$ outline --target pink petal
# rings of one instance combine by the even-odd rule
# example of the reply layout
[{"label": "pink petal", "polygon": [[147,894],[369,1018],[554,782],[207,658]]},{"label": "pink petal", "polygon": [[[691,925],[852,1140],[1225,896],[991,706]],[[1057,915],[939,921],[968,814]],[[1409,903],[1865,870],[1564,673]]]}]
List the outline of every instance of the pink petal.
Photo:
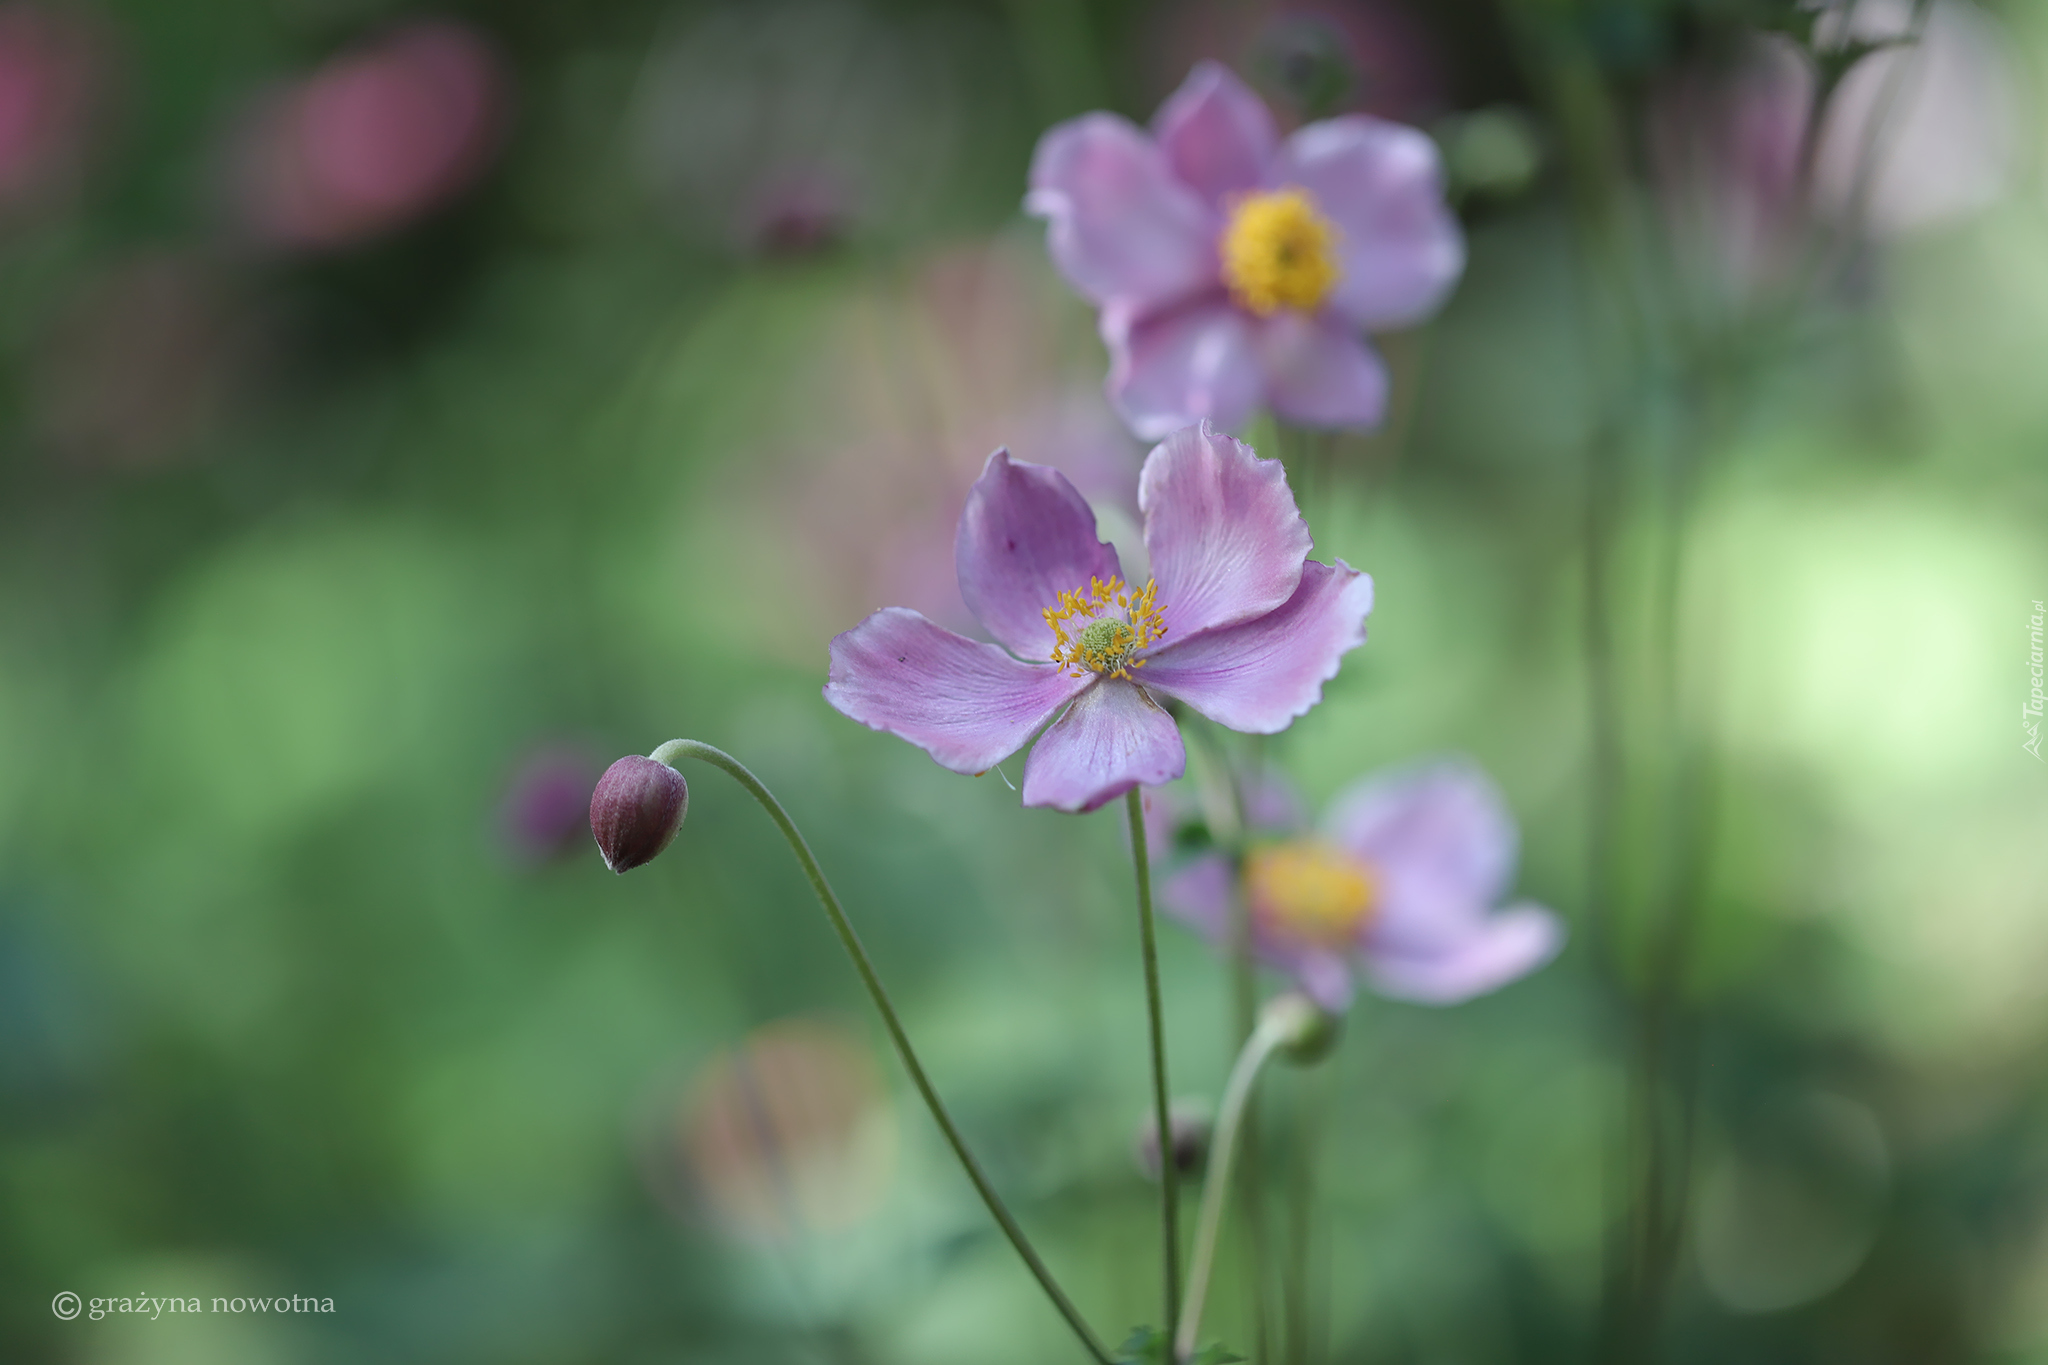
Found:
[{"label": "pink petal", "polygon": [[1242,428],[1262,399],[1262,381],[1248,317],[1214,293],[1172,310],[1141,317],[1122,307],[1105,308],[1101,318],[1102,335],[1112,357],[1106,392],[1121,417],[1137,436],[1151,441],[1206,419],[1225,429]]},{"label": "pink petal", "polygon": [[1321,948],[1282,948],[1266,947],[1260,953],[1275,966],[1292,976],[1310,998],[1329,1013],[1342,1014],[1348,1010],[1353,1000],[1354,992],[1351,968],[1342,956]]},{"label": "pink petal", "polygon": [[1281,461],[1259,459],[1249,446],[1204,424],[1176,431],[1149,453],[1140,475],[1139,502],[1145,520],[1144,537],[1169,634],[1168,648],[1208,629],[1245,621],[1278,609],[1296,593],[1312,538],[1297,508]]},{"label": "pink petal", "polygon": [[1236,898],[1236,877],[1230,861],[1221,854],[1212,852],[1201,856],[1176,870],[1159,883],[1158,896],[1161,907],[1213,944],[1226,947],[1230,941],[1232,908]]},{"label": "pink petal", "polygon": [[1210,204],[1221,208],[1226,195],[1265,187],[1270,181],[1279,140],[1272,117],[1264,102],[1227,68],[1210,60],[1197,64],[1179,89],[1163,104],[1154,119],[1154,132],[1171,168],[1181,181],[1197,190]]},{"label": "pink petal", "polygon": [[1185,768],[1185,750],[1173,718],[1134,685],[1118,679],[1104,679],[1081,694],[1062,717],[1047,729],[1027,759],[1022,790],[1022,804],[1078,812],[1090,811],[1140,785],[1159,785],[1179,777]]},{"label": "pink petal", "polygon": [[1048,220],[1048,245],[1056,264],[1077,289],[1097,305],[1119,300],[1140,310],[1155,308],[1216,284],[1216,217],[1196,194],[1173,175],[1162,152],[1149,135],[1125,119],[1098,111],[1058,125],[1043,134],[1034,154],[1025,210]]},{"label": "pink petal", "polygon": [[1291,782],[1276,769],[1262,768],[1244,777],[1241,786],[1241,798],[1245,823],[1249,829],[1276,832],[1294,832],[1306,824],[1304,803]]},{"label": "pink petal", "polygon": [[[1230,860],[1214,852],[1183,866],[1159,884],[1158,903],[1169,914],[1187,925],[1213,946],[1227,954],[1232,943],[1232,916],[1238,894],[1236,874]],[[1318,945],[1262,931],[1255,923],[1251,928],[1253,958],[1290,976],[1320,1005],[1336,1014],[1349,1009],[1353,996],[1352,970],[1343,955]]]},{"label": "pink petal", "polygon": [[1022,747],[1038,727],[1089,682],[1054,667],[1018,662],[996,645],[964,639],[905,608],[886,608],[832,641],[825,700],[848,717],[921,746],[943,767],[969,774],[983,772]]},{"label": "pink petal", "polygon": [[1343,654],[1363,642],[1373,596],[1372,579],[1339,560],[1333,568],[1311,560],[1304,564],[1300,588],[1284,606],[1251,622],[1207,633],[1153,654],[1140,674],[1145,685],[1158,693],[1183,700],[1210,719],[1229,728],[1249,733],[1277,733],[1321,700],[1322,685],[1336,674]]},{"label": "pink petal", "polygon": [[1478,766],[1459,759],[1366,779],[1340,792],[1327,808],[1321,825],[1331,841],[1380,868],[1390,892],[1376,931],[1409,946],[1419,946],[1448,931],[1434,928],[1434,921],[1449,913],[1468,920],[1484,914],[1507,889],[1517,855],[1517,829],[1496,786]]},{"label": "pink petal", "polygon": [[1147,789],[1142,795],[1142,805],[1149,857],[1156,879],[1160,870],[1172,857],[1175,847],[1174,838],[1176,830],[1188,820],[1199,815],[1192,796],[1182,785]]},{"label": "pink petal", "polygon": [[1444,201],[1440,161],[1434,143],[1418,130],[1358,113],[1307,125],[1290,136],[1282,149],[1280,179],[1307,189],[1341,232],[1342,278],[1327,306],[1365,329],[1380,330],[1412,325],[1435,311],[1460,276],[1465,258],[1462,231]]},{"label": "pink petal", "polygon": [[967,606],[996,639],[1024,658],[1049,659],[1055,637],[1043,619],[1043,610],[1057,605],[1060,592],[1087,588],[1092,576],[1106,582],[1121,572],[1115,549],[1097,539],[1094,512],[1063,474],[1049,467],[1015,461],[1001,448],[991,455],[966,501],[956,534],[955,559],[961,595]]},{"label": "pink petal", "polygon": [[1285,310],[1262,323],[1257,343],[1266,378],[1269,402],[1276,416],[1302,426],[1320,428],[1366,428],[1378,426],[1384,415],[1389,380],[1384,365],[1349,322],[1329,313],[1312,317]]},{"label": "pink petal", "polygon": [[1369,944],[1364,955],[1367,977],[1375,989],[1386,996],[1428,1004],[1454,1004],[1493,991],[1539,968],[1559,953],[1566,935],[1561,921],[1551,911],[1535,905],[1521,904],[1485,919],[1455,941],[1429,954],[1396,954]]}]

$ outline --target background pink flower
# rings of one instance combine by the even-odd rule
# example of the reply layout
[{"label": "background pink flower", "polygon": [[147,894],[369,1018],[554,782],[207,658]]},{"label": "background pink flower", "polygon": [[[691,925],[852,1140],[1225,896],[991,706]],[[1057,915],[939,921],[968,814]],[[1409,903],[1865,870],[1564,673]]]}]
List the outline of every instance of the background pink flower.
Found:
[{"label": "background pink flower", "polygon": [[62,188],[79,170],[105,65],[95,31],[74,15],[26,4],[0,5],[0,208],[13,208]]},{"label": "background pink flower", "polygon": [[588,852],[590,800],[599,775],[599,766],[583,746],[559,742],[537,746],[521,759],[500,800],[498,819],[504,847],[516,862],[536,866],[572,852]]},{"label": "background pink flower", "polygon": [[1438,153],[1428,136],[1360,113],[1312,123],[1281,140],[1267,106],[1227,68],[1204,61],[1159,110],[1150,133],[1111,113],[1091,113],[1049,129],[1034,154],[1026,208],[1048,222],[1048,249],[1071,284],[1100,309],[1100,330],[1110,354],[1109,397],[1135,432],[1151,439],[1203,419],[1237,431],[1260,406],[1298,425],[1327,428],[1370,427],[1384,415],[1388,384],[1385,367],[1361,333],[1413,325],[1435,311],[1464,268],[1463,235],[1444,201]]},{"label": "background pink flower", "polygon": [[471,29],[448,21],[423,21],[341,55],[307,78],[268,97],[253,117],[236,165],[238,205],[247,228],[266,241],[303,248],[337,248],[383,234],[439,206],[468,186],[488,162],[502,116],[504,85],[498,64],[483,39]]},{"label": "background pink flower", "polygon": [[[1448,761],[1362,778],[1333,799],[1312,831],[1288,815],[1291,804],[1279,780],[1263,776],[1252,783],[1251,842],[1239,862],[1218,851],[1203,852],[1164,878],[1161,905],[1216,944],[1229,943],[1236,907],[1243,904],[1255,957],[1294,976],[1318,1003],[1334,1011],[1348,1007],[1356,974],[1383,995],[1422,1003],[1453,1004],[1496,989],[1546,964],[1563,946],[1565,928],[1554,912],[1526,902],[1494,909],[1512,885],[1518,841],[1516,826],[1492,780],[1470,762]],[[1156,829],[1173,827],[1172,802],[1161,799],[1147,822]]]}]

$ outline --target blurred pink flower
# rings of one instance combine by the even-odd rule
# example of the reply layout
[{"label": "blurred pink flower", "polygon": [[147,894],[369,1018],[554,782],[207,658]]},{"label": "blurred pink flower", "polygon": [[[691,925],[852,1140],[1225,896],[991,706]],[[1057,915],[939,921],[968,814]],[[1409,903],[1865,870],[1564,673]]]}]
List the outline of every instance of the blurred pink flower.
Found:
[{"label": "blurred pink flower", "polygon": [[[1980,10],[1953,3],[1935,3],[1918,42],[1865,55],[1846,74],[1809,134],[1819,82],[1810,57],[1783,37],[1757,36],[1731,59],[1680,71],[1651,96],[1649,141],[1658,193],[1679,259],[1702,295],[1736,307],[1790,283],[1803,255],[1814,249],[1813,228],[1844,224],[1878,238],[1950,222],[1986,207],[2004,193],[2015,173],[2018,142],[2015,79],[2001,34]],[[1908,32],[1910,5],[1879,0],[1837,8],[1819,27],[1822,45],[1900,37]]]},{"label": "blurred pink flower", "polygon": [[1786,280],[1803,244],[1808,210],[1798,181],[1802,142],[1816,81],[1807,56],[1786,38],[1758,36],[1731,62],[1680,71],[1652,94],[1649,109],[1649,145],[1658,197],[1680,259],[1708,295],[1738,300]]},{"label": "blurred pink flower", "polygon": [[[892,1109],[871,1052],[857,1031],[831,1020],[791,1018],[759,1027],[737,1047],[714,1055],[700,1068],[667,1132],[657,1135],[649,1173],[658,1193],[678,1205],[706,1207],[726,1230],[748,1241],[773,1243],[848,1228],[878,1210],[894,1179],[897,1141]],[[684,1175],[691,1199],[685,1198],[671,1172]]]},{"label": "blurred pink flower", "polygon": [[1108,396],[1134,432],[1150,440],[1205,419],[1235,432],[1262,406],[1289,423],[1321,428],[1370,428],[1384,416],[1388,386],[1386,367],[1361,334],[1413,325],[1436,311],[1464,269],[1463,234],[1445,202],[1440,161],[1433,141],[1417,130],[1357,113],[1310,124],[1282,139],[1266,105],[1226,67],[1204,61],[1162,106],[1149,133],[1116,115],[1097,111],[1058,125],[1041,137],[1031,167],[1027,210],[1048,220],[1048,251],[1074,288],[1098,307],[1100,332],[1111,356]]},{"label": "blurred pink flower", "polygon": [[[1159,901],[1171,913],[1220,946],[1230,941],[1234,906],[1246,906],[1254,956],[1290,975],[1325,1009],[1344,1010],[1351,1002],[1355,973],[1382,995],[1422,1003],[1451,1005],[1500,988],[1549,962],[1564,944],[1565,928],[1553,911],[1526,902],[1494,909],[1512,883],[1518,844],[1517,828],[1492,780],[1469,762],[1449,761],[1363,778],[1331,800],[1314,832],[1303,827],[1298,803],[1276,778],[1255,782],[1247,818],[1252,838],[1240,864],[1218,851],[1200,852],[1163,878]],[[1172,796],[1160,792],[1148,803],[1147,826],[1163,849],[1176,822]]]},{"label": "blurred pink flower", "polygon": [[776,257],[801,256],[833,246],[845,235],[853,219],[852,198],[839,177],[826,169],[785,169],[767,175],[753,191],[750,209],[742,226],[743,239],[759,254]]},{"label": "blurred pink flower", "polygon": [[499,810],[500,833],[514,858],[530,865],[548,861],[572,851],[583,852],[588,838],[588,810],[598,768],[584,748],[563,744],[550,744],[533,749],[521,761],[509,782]]},{"label": "blurred pink flower", "polygon": [[[1919,42],[1874,53],[1850,70],[1823,116],[1818,157],[1818,192],[1830,212],[1859,211],[1866,229],[1880,238],[1938,226],[1987,208],[2008,190],[2017,174],[2021,142],[2019,81],[2011,37],[1982,7],[1953,0],[1933,0]],[[1837,31],[1877,41],[1910,31],[1911,0],[1861,0],[1837,11],[1848,16]]]},{"label": "blurred pink flower", "polygon": [[93,29],[75,16],[29,4],[0,5],[0,207],[9,208],[40,198],[76,175],[85,147],[92,108],[104,69],[101,46]]},{"label": "blurred pink flower", "polygon": [[473,183],[493,152],[506,98],[502,73],[485,40],[464,25],[439,20],[413,23],[335,58],[317,72],[262,99],[245,131],[234,169],[238,206],[246,227],[260,239],[279,245],[314,249],[342,247],[386,233],[436,208]]}]

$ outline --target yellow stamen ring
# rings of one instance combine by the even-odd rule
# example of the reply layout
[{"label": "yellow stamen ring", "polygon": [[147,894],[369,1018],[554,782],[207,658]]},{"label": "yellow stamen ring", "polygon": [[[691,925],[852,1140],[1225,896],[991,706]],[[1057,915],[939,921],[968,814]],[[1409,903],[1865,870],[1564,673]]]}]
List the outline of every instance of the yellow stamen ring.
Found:
[{"label": "yellow stamen ring", "polygon": [[1319,211],[1312,197],[1300,188],[1246,194],[1231,203],[1229,219],[1219,245],[1222,276],[1236,302],[1263,318],[1283,307],[1309,312],[1319,307],[1334,290],[1342,274],[1336,251],[1341,231]]},{"label": "yellow stamen ring", "polygon": [[1291,938],[1329,947],[1341,947],[1354,941],[1376,913],[1379,897],[1379,877],[1370,865],[1343,850],[1316,840],[1307,839],[1257,846],[1246,854],[1243,867],[1244,892],[1255,916],[1269,928]]},{"label": "yellow stamen ring", "polygon": [[1156,582],[1149,580],[1142,590],[1133,591],[1116,576],[1106,581],[1092,577],[1087,588],[1061,592],[1058,604],[1043,610],[1043,617],[1056,638],[1050,659],[1077,677],[1092,673],[1129,680],[1130,672],[1145,665],[1137,654],[1166,633],[1162,607],[1156,603]]}]

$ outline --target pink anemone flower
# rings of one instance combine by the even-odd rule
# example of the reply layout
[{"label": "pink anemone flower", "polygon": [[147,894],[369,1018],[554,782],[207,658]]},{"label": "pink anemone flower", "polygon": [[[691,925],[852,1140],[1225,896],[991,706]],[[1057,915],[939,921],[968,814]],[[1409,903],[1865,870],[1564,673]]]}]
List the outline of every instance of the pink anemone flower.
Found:
[{"label": "pink anemone flower", "polygon": [[454,198],[482,173],[495,150],[505,99],[504,80],[496,56],[478,32],[449,21],[424,19],[341,55],[307,77],[261,102],[245,132],[237,168],[241,215],[259,239],[305,249],[332,249],[356,244],[394,230]]},{"label": "pink anemone flower", "polygon": [[1316,704],[1345,652],[1362,643],[1373,594],[1371,578],[1345,564],[1308,561],[1311,539],[1280,466],[1205,424],[1177,432],[1150,451],[1140,475],[1139,501],[1152,576],[1141,588],[1125,582],[1116,550],[1097,538],[1094,514],[1064,475],[995,451],[968,497],[955,541],[955,565],[963,601],[1000,645],[968,640],[903,607],[883,609],[832,641],[826,701],[851,718],[909,741],[955,772],[978,775],[1038,738],[1025,765],[1022,801],[1069,811],[1090,811],[1140,785],[1159,785],[1182,775],[1186,756],[1177,723],[1161,702],[1176,699],[1223,726],[1253,733],[1277,733]]},{"label": "pink anemone flower", "polygon": [[[1491,992],[1541,967],[1558,953],[1566,936],[1562,921],[1550,910],[1525,901],[1494,909],[1511,885],[1517,854],[1517,828],[1493,782],[1477,767],[1462,761],[1445,761],[1365,778],[1338,794],[1313,830],[1304,828],[1290,794],[1268,782],[1247,795],[1251,842],[1240,862],[1211,849],[1168,874],[1159,888],[1162,907],[1220,946],[1230,942],[1236,906],[1246,909],[1253,956],[1293,977],[1321,1006],[1339,1012],[1350,1004],[1356,974],[1382,996],[1444,1006]],[[1164,811],[1147,822],[1171,827],[1171,813]]]},{"label": "pink anemone flower", "polygon": [[1117,115],[1097,111],[1053,127],[1041,138],[1034,156],[1025,208],[1048,221],[1049,252],[1070,283],[1100,309],[1100,331],[1111,355],[1108,395],[1132,429],[1148,440],[1202,419],[1236,431],[1261,405],[1297,425],[1322,428],[1370,427],[1382,420],[1389,386],[1385,366],[1360,333],[1412,325],[1433,313],[1463,271],[1463,236],[1443,197],[1440,160],[1431,139],[1414,129],[1358,113],[1308,124],[1282,140],[1264,103],[1227,68],[1204,61],[1160,108],[1150,134]]}]

